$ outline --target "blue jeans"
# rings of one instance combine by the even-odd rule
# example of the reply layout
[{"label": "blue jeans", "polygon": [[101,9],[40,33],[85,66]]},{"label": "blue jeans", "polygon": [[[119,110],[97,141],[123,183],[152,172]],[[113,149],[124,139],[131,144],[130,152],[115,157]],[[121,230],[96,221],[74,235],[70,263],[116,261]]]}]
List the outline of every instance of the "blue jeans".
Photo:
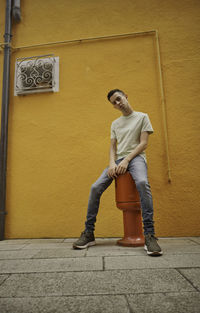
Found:
[{"label": "blue jeans", "polygon": [[[130,161],[127,169],[130,173],[135,181],[136,187],[139,193],[142,211],[143,224],[144,230],[145,235],[149,233],[154,234],[153,208],[153,204],[151,191],[147,175],[147,164],[142,156],[138,155]],[[107,176],[108,166],[103,172],[96,182],[92,185],[89,198],[87,213],[87,218],[85,224],[85,231],[94,231],[95,227],[96,217],[97,216],[100,202],[100,198],[102,194],[109,186],[112,183],[113,179]],[[123,158],[116,161],[116,164],[119,164],[123,159]]]}]

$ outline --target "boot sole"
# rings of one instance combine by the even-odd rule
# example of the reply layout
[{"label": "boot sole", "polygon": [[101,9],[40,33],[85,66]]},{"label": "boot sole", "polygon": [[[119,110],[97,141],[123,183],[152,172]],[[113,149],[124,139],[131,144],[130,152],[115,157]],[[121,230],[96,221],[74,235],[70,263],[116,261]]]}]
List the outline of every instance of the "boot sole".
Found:
[{"label": "boot sole", "polygon": [[148,251],[146,244],[144,247],[144,250],[146,250],[147,254],[151,256],[159,256],[163,254],[163,252],[161,251],[152,251],[154,252]]},{"label": "boot sole", "polygon": [[74,244],[73,247],[75,249],[84,249],[90,246],[92,246],[96,245],[96,242],[94,241],[90,241],[92,242],[88,242],[86,245],[82,246],[79,246]]}]

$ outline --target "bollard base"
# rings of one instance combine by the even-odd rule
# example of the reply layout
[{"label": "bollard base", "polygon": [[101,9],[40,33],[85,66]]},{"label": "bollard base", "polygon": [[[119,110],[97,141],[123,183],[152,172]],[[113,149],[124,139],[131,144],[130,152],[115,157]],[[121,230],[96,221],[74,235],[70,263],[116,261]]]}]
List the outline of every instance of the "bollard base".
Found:
[{"label": "bollard base", "polygon": [[117,244],[123,246],[135,247],[144,246],[145,242],[144,238],[127,237],[125,237],[117,241]]}]

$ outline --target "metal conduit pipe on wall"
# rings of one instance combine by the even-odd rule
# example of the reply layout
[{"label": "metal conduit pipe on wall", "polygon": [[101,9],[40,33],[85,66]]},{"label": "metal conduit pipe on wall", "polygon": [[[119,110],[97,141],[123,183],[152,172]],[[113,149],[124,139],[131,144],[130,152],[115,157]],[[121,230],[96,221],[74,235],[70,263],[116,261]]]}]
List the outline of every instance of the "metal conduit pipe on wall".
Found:
[{"label": "metal conduit pipe on wall", "polygon": [[1,130],[0,153],[0,240],[4,240],[5,226],[6,204],[6,183],[7,161],[7,155],[8,133],[8,117],[9,109],[10,75],[10,66],[11,44],[12,33],[11,35],[12,25],[12,3],[13,7],[15,13],[14,18],[17,22],[20,21],[20,0],[6,0],[5,23],[4,44],[0,45],[4,47],[4,56],[3,75],[2,98],[1,123]]},{"label": "metal conduit pipe on wall", "polygon": [[10,45],[11,39],[11,18],[12,0],[6,0],[6,5],[5,31],[4,38],[5,38],[4,53],[3,81],[2,94],[2,100],[1,123],[1,133],[0,156],[0,240],[4,239],[5,226],[6,202],[6,181],[7,159],[7,152],[8,130],[8,119],[9,99],[9,95],[10,73],[10,59],[11,49]]}]

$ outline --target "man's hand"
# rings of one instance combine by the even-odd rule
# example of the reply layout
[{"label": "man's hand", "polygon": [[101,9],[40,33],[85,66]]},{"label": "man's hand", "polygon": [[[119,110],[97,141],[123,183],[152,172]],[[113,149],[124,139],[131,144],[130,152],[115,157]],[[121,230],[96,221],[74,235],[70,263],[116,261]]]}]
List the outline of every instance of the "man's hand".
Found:
[{"label": "man's hand", "polygon": [[110,178],[114,178],[113,179],[117,177],[116,171],[117,167],[117,165],[115,164],[111,165],[110,164],[107,174]]},{"label": "man's hand", "polygon": [[125,159],[123,159],[118,165],[116,170],[116,174],[121,175],[119,174],[124,174],[127,170],[129,162],[130,161],[128,161]]}]

